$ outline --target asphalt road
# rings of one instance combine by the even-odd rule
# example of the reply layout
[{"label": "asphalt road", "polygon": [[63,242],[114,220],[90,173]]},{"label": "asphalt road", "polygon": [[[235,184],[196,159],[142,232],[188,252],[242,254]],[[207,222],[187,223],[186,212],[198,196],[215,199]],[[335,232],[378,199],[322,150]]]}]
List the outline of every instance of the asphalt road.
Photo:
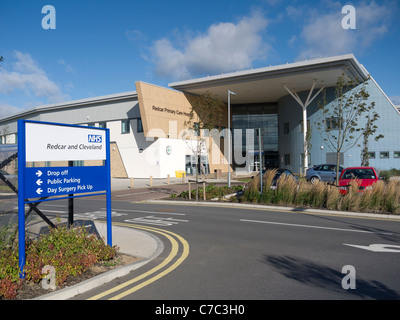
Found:
[{"label": "asphalt road", "polygon": [[[140,228],[157,236],[164,242],[164,252],[151,262],[128,275],[79,296],[74,299],[182,300],[227,300],[304,299],[311,300],[384,299],[400,299],[400,278],[397,273],[400,268],[400,220],[382,219],[378,215],[376,219],[327,214],[238,208],[234,207],[202,206],[179,204],[162,204],[134,203],[122,199],[113,202],[113,222],[128,227]],[[99,199],[83,198],[75,200],[75,219],[104,220],[105,202]],[[66,200],[40,204],[41,210],[47,214],[65,214],[67,209]],[[342,283],[343,278],[347,284],[355,284],[355,288],[343,288]]]},{"label": "asphalt road", "polygon": [[[163,254],[143,268],[121,279],[76,298],[88,299],[153,269],[169,257],[172,261],[152,275],[159,278],[131,293],[127,291],[134,286],[129,285],[118,291],[98,298],[109,299],[119,294],[118,299],[170,299],[221,300],[299,299],[400,299],[400,278],[398,272],[400,265],[400,221],[305,213],[211,206],[152,204],[115,201],[113,205],[113,222],[140,227],[158,236],[164,243],[165,247]],[[96,213],[104,212],[104,202],[96,200],[78,200],[76,206],[82,213],[77,212],[77,217],[84,218],[91,212],[90,219],[96,219]],[[341,270],[346,266],[352,266],[355,272],[355,289],[343,289],[342,280],[349,272]],[[175,256],[171,257],[173,242],[168,237],[173,237],[177,243]],[[376,252],[371,249],[391,251],[395,252]],[[185,242],[188,248],[185,253]]]}]

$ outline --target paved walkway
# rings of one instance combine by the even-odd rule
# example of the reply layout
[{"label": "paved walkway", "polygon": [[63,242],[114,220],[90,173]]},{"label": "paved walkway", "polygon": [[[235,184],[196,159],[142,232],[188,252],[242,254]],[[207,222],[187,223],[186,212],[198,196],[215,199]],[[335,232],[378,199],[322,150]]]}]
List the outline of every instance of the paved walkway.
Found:
[{"label": "paved walkway", "polygon": [[[172,177],[169,180],[165,178],[161,179],[151,179],[136,178],[132,179],[128,178],[112,178],[111,185],[113,191],[118,191],[130,189],[137,189],[149,187],[162,187],[170,185],[183,184],[187,184],[189,181],[194,182],[196,178],[193,176],[185,177],[185,179]],[[204,181],[207,183],[228,183],[227,177],[223,177],[219,179],[214,178],[214,175],[209,175],[205,176],[201,175],[197,180],[202,183]],[[232,178],[231,182],[240,182],[234,178]]]}]

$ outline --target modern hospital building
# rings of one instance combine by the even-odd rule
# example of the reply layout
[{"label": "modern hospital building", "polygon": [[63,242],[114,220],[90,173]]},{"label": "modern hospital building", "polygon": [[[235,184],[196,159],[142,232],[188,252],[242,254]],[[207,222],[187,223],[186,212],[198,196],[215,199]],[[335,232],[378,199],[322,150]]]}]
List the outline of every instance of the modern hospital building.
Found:
[{"label": "modern hospital building", "polygon": [[[230,159],[232,171],[239,173],[255,171],[261,158],[264,167],[269,168],[277,167],[286,168],[298,173],[303,171],[304,148],[304,130],[311,130],[310,149],[308,155],[308,166],[323,163],[336,163],[336,155],[324,139],[324,132],[319,132],[316,124],[322,116],[317,102],[322,100],[325,91],[328,105],[335,103],[334,91],[337,80],[341,74],[360,83],[366,81],[366,88],[369,93],[368,104],[375,102],[375,110],[381,116],[376,123],[378,132],[385,137],[377,141],[370,137],[368,147],[370,164],[379,170],[400,169],[400,113],[366,69],[353,55],[349,54],[242,71],[172,83],[166,88],[139,81],[135,82],[136,90],[104,96],[37,107],[0,119],[0,141],[3,151],[17,143],[17,120],[21,119],[110,128],[111,177],[158,178],[173,177],[179,169],[190,175],[198,168],[198,158],[208,174],[219,169],[227,173]],[[221,121],[211,132],[205,130],[191,138],[187,138],[188,124],[193,99],[207,91],[226,102]],[[340,162],[344,167],[361,165],[361,147],[357,145],[340,155]],[[51,162],[30,164],[34,166],[54,166]],[[75,161],[75,165],[89,165],[83,161]],[[197,149],[197,138],[204,142]],[[255,129],[261,129],[261,140]],[[233,135],[228,138],[229,126]],[[307,126],[302,120],[307,118]],[[366,119],[357,119],[361,123]]]}]

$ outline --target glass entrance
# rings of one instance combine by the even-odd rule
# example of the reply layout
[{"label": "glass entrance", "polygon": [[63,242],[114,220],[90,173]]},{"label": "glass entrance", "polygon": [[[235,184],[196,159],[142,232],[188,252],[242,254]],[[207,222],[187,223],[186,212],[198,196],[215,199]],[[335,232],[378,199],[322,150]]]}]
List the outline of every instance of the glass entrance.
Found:
[{"label": "glass entrance", "polygon": [[[259,141],[256,129],[261,128],[262,139],[261,154],[261,161],[264,168],[276,168],[279,166],[278,147],[278,126],[277,105],[274,103],[262,103],[264,104],[232,105],[232,130],[241,129],[242,132],[241,137],[242,141],[233,141],[233,145],[235,148],[242,147],[242,155],[246,157],[246,154],[254,155],[253,163],[238,164],[233,158],[233,163],[234,169],[239,168],[245,168],[249,171],[257,171],[260,162]],[[246,144],[246,129],[254,129],[254,140]],[[233,140],[235,139],[235,135],[233,135]]]}]

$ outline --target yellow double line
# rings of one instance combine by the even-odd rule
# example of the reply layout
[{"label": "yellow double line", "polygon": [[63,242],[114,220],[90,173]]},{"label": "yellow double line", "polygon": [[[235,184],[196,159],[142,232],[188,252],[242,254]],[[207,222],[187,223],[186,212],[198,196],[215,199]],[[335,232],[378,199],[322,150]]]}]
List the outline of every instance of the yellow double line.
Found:
[{"label": "yellow double line", "polygon": [[122,298],[152,283],[161,278],[175,269],[186,259],[189,253],[189,246],[186,240],[180,236],[172,232],[156,228],[129,224],[125,223],[112,223],[115,225],[143,230],[160,234],[166,237],[171,242],[172,248],[167,258],[161,263],[147,272],[137,277],[127,281],[113,288],[103,292],[88,299],[89,300],[96,300],[112,294],[126,287],[146,278],[151,275],[152,275],[166,266],[178,255],[179,247],[179,242],[183,247],[181,255],[173,264],[163,271],[158,273],[152,277],[145,281],[108,299],[111,300],[117,300]]}]

